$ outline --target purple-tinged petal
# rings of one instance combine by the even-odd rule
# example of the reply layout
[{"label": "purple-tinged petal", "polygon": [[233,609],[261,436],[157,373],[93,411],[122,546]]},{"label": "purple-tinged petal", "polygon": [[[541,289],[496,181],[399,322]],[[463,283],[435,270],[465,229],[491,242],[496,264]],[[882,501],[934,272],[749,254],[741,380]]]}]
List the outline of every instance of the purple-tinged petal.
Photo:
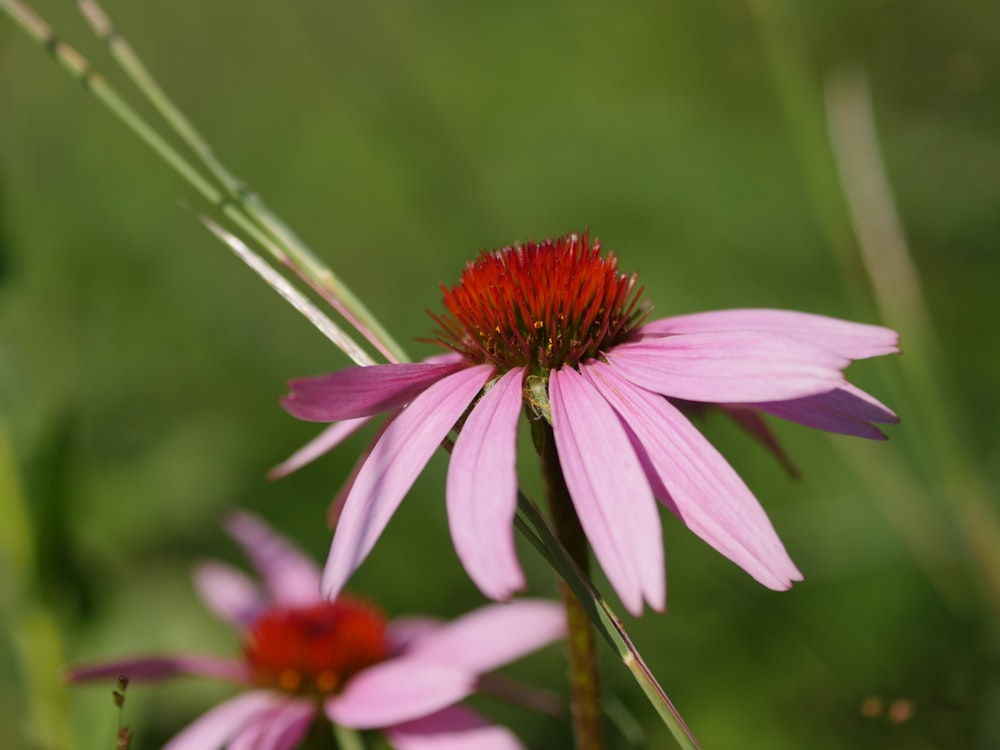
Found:
[{"label": "purple-tinged petal", "polygon": [[113,679],[123,676],[136,681],[156,681],[177,676],[205,676],[245,683],[249,678],[248,670],[243,663],[210,656],[191,654],[179,654],[165,657],[141,657],[78,665],[67,668],[65,678],[70,684],[96,680]]},{"label": "purple-tinged petal", "polygon": [[631,384],[605,363],[596,362],[586,367],[585,372],[591,383],[610,402],[634,436],[644,455],[640,452],[658,496],[668,493],[670,507],[692,531],[764,585],[777,590],[787,589],[792,581],[801,580],[801,575],[789,557],[760,504],[728,463],[676,408],[663,399]]},{"label": "purple-tinged petal", "polygon": [[898,352],[898,333],[885,327],[853,322],[816,314],[776,309],[729,309],[669,317],[649,322],[638,329],[638,335],[662,335],[704,333],[726,331],[756,331],[774,333],[804,340],[854,360],[889,354]]},{"label": "purple-tinged petal", "polygon": [[487,390],[468,416],[456,441],[449,464],[446,493],[449,524],[456,552],[466,571],[485,596],[504,601],[525,585],[524,576],[517,559],[514,539],[513,522],[517,501],[516,448],[517,426],[521,410],[523,370],[515,369],[509,371]]},{"label": "purple-tinged petal", "polygon": [[277,479],[288,475],[310,463],[331,450],[370,421],[370,416],[336,422],[323,430],[319,435],[297,451],[285,461],[269,470],[267,474],[268,479]]},{"label": "purple-tinged petal", "polygon": [[411,616],[394,619],[387,625],[387,634],[392,655],[399,655],[403,653],[415,642],[441,629],[446,624],[441,619],[422,616]]},{"label": "purple-tinged petal", "polygon": [[268,604],[268,600],[254,580],[241,571],[226,564],[215,561],[206,561],[195,567],[193,578],[196,591],[207,608],[219,618],[241,629],[246,628]]},{"label": "purple-tinged petal", "polygon": [[510,730],[490,723],[469,709],[459,706],[453,706],[425,717],[386,728],[383,732],[395,750],[523,750],[524,746]]},{"label": "purple-tinged petal", "polygon": [[845,384],[841,371],[850,361],[829,350],[792,338],[766,333],[744,332],[719,332],[649,338],[638,342],[619,345],[606,352],[605,357],[626,379],[648,390],[668,396],[687,400],[714,403],[773,401],[804,397],[832,390]]},{"label": "purple-tinged petal", "polygon": [[464,362],[420,363],[390,364],[347,368],[327,375],[293,380],[289,382],[290,392],[282,401],[282,406],[295,417],[309,421],[331,422],[374,415],[383,411],[403,406],[434,383],[466,366]]},{"label": "purple-tinged petal", "polygon": [[566,628],[565,613],[557,603],[541,600],[519,600],[506,604],[496,604],[482,607],[417,638],[407,648],[406,657],[461,668],[477,674],[483,673],[515,660],[564,636]]},{"label": "purple-tinged petal", "polygon": [[379,728],[425,716],[462,700],[474,691],[475,677],[465,670],[403,658],[383,662],[359,673],[349,680],[341,693],[326,700],[325,705],[326,714],[334,723],[357,729]]},{"label": "purple-tinged petal", "polygon": [[316,703],[308,699],[288,699],[284,702],[258,713],[234,736],[227,746],[227,750],[293,750],[305,736],[318,711]]},{"label": "purple-tinged petal", "polygon": [[274,531],[255,515],[243,511],[231,513],[224,525],[229,534],[239,543],[257,570],[272,601],[281,606],[298,606],[313,603],[320,599],[319,591],[320,575],[318,567],[315,562]]},{"label": "purple-tinged petal", "polygon": [[280,694],[263,691],[252,691],[235,697],[217,706],[201,716],[174,737],[164,746],[163,750],[214,750],[224,747],[232,737],[257,716],[280,704],[287,699]]},{"label": "purple-tinged petal", "polygon": [[574,369],[565,368],[551,372],[549,387],[554,437],[562,472],[584,531],[606,574],[628,610],[636,615],[641,614],[644,597],[653,609],[662,610],[665,605],[665,578],[661,526],[653,496],[642,467],[616,414],[598,392]]},{"label": "purple-tinged petal", "polygon": [[897,415],[869,394],[849,384],[828,393],[783,402],[755,403],[746,405],[786,420],[824,431],[878,440],[886,439],[885,434],[871,423],[882,423],[889,424],[898,422]]},{"label": "purple-tinged petal", "polygon": [[422,393],[388,425],[359,472],[346,499],[334,536],[322,583],[323,595],[329,599],[335,598],[351,575],[369,553],[394,512],[431,456],[482,388],[493,370],[492,366],[483,365],[462,369],[432,385]]}]

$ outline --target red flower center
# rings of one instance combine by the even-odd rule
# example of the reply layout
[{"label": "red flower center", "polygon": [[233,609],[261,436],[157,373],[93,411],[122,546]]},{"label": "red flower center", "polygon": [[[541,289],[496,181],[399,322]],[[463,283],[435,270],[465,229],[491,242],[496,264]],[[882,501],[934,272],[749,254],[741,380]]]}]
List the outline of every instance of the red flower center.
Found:
[{"label": "red flower center", "polygon": [[456,287],[442,286],[447,313],[441,316],[430,313],[440,327],[437,341],[477,362],[495,364],[502,372],[518,367],[528,367],[531,374],[547,377],[550,369],[574,365],[623,340],[645,314],[638,302],[642,290],[636,286],[636,276],[619,273],[616,258],[611,252],[602,258],[598,241],[589,246],[588,235],[570,234],[555,240],[518,244],[482,254],[466,266]]},{"label": "red flower center", "polygon": [[254,622],[247,635],[244,645],[244,653],[255,684],[301,694],[327,694],[339,691],[347,680],[356,673],[386,658],[388,651],[385,619],[377,610],[362,601],[342,597],[333,602],[322,602],[297,608],[274,608],[267,611]]}]

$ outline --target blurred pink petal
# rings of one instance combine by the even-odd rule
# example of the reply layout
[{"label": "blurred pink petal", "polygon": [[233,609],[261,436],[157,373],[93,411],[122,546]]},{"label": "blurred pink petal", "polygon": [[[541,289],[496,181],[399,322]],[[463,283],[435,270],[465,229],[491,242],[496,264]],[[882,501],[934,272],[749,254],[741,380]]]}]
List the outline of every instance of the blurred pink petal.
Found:
[{"label": "blurred pink petal", "polygon": [[257,714],[248,722],[228,744],[227,750],[291,750],[299,745],[306,735],[312,722],[317,714],[317,705],[310,699],[290,699]]},{"label": "blurred pink petal", "polygon": [[564,636],[566,627],[565,614],[560,605],[550,601],[521,599],[507,604],[496,604],[483,607],[414,638],[406,651],[406,657],[458,667],[478,673],[487,672],[515,660]]},{"label": "blurred pink petal", "polygon": [[388,624],[388,635],[391,645],[393,655],[398,655],[408,650],[416,641],[420,640],[441,629],[445,623],[437,618],[422,616],[409,616],[395,619]]},{"label": "blurred pink petal", "polygon": [[266,476],[270,479],[277,479],[286,476],[320,457],[331,450],[371,420],[370,416],[336,422],[327,427],[315,438],[297,451],[285,461],[269,470]]},{"label": "blurred pink petal", "polygon": [[205,676],[240,682],[245,681],[248,677],[248,671],[243,663],[227,659],[193,654],[180,654],[162,657],[156,656],[121,659],[91,664],[78,665],[68,668],[65,672],[65,678],[70,684],[103,679],[116,679],[121,676],[137,681],[155,681],[182,675],[193,676]]},{"label": "blurred pink petal", "polygon": [[195,587],[202,601],[211,612],[221,619],[239,628],[243,628],[251,622],[267,604],[267,598],[256,583],[241,571],[226,564],[215,561],[207,561],[196,566],[193,576]]},{"label": "blurred pink petal", "polygon": [[257,570],[272,601],[280,605],[293,606],[315,602],[318,598],[320,578],[319,569],[315,562],[292,545],[283,537],[276,534],[255,515],[245,512],[234,512],[226,520],[224,525],[229,533],[240,545]]},{"label": "blurred pink petal", "polygon": [[754,331],[772,333],[799,339],[830,350],[850,359],[855,360],[894,353],[898,353],[898,333],[885,327],[853,322],[811,313],[772,309],[729,309],[673,316],[652,321],[640,327],[636,332],[640,335],[688,334],[727,331]]},{"label": "blurred pink petal", "polygon": [[309,421],[331,422],[368,416],[406,404],[430,385],[467,366],[461,362],[445,363],[420,363],[390,364],[347,368],[327,375],[293,380],[289,383],[290,393],[282,401],[282,406],[295,417]]},{"label": "blurred pink petal", "polygon": [[395,750],[523,750],[524,747],[514,734],[505,728],[491,724],[472,711],[460,706],[454,706],[422,718],[389,727],[384,732]]},{"label": "blurred pink petal", "polygon": [[700,402],[753,402],[797,398],[833,390],[844,383],[841,371],[850,361],[828,350],[793,338],[742,332],[720,332],[648,338],[639,342],[622,344],[606,352],[604,357],[630,382],[662,395]]},{"label": "blurred pink petal", "polygon": [[431,456],[479,392],[493,371],[491,366],[481,365],[459,370],[430,386],[393,420],[375,446],[358,475],[345,502],[334,536],[329,558],[323,576],[322,589],[326,598],[335,598],[349,577],[369,553],[394,512]]},{"label": "blurred pink petal", "polygon": [[[66,680],[73,683],[114,679],[154,680],[183,675],[210,676],[240,683],[250,690],[216,707],[192,723],[166,746],[172,750],[289,750],[300,745],[322,708],[332,720],[357,729],[380,729],[433,714],[467,697],[479,683],[481,670],[498,666],[548,642],[562,634],[559,606],[543,602],[524,602],[472,613],[453,624],[421,616],[404,618],[388,623],[375,605],[349,595],[325,601],[314,586],[290,595],[304,579],[316,580],[316,568],[292,544],[249,513],[235,513],[227,525],[268,579],[273,596],[261,597],[247,577],[219,563],[207,563],[198,569],[206,595],[240,630],[244,642],[239,662],[198,655],[129,658],[76,666],[67,669]],[[487,367],[450,385],[473,398],[490,372]],[[475,731],[474,722],[466,726],[465,738],[490,744],[503,735],[502,729]],[[423,642],[425,652],[415,659],[408,654]],[[538,693],[524,689],[530,700],[538,700]]]},{"label": "blurred pink petal", "polygon": [[671,507],[690,529],[713,547],[745,570],[759,582],[773,589],[781,590],[789,588],[792,581],[801,580],[801,575],[789,557],[760,504],[728,463],[679,411],[665,400],[632,385],[606,364],[595,362],[584,369],[590,380],[621,416],[644,450],[648,471],[657,478],[654,488],[660,484],[668,494]]},{"label": "blurred pink petal", "polygon": [[423,716],[458,702],[472,693],[475,683],[475,676],[466,670],[429,663],[403,657],[380,663],[359,673],[348,682],[341,693],[325,700],[326,715],[334,722],[343,726],[359,729],[383,727]]},{"label": "blurred pink petal", "polygon": [[164,746],[163,750],[214,750],[225,747],[230,740],[249,722],[270,709],[281,704],[288,699],[279,694],[265,691],[252,691],[240,695],[226,701],[201,716],[174,737]]},{"label": "blurred pink petal", "polygon": [[657,611],[665,607],[665,578],[661,526],[653,496],[640,463],[632,448],[628,437],[611,407],[575,369],[552,370],[549,386],[554,438],[563,474],[582,526],[606,574],[628,610],[637,615],[641,613],[643,598]]},{"label": "blurred pink petal", "polygon": [[517,425],[521,410],[523,370],[515,369],[508,372],[488,389],[468,416],[456,441],[449,464],[446,493],[449,524],[456,552],[469,576],[487,597],[504,601],[526,584],[516,556],[513,523],[517,502],[516,449]]}]

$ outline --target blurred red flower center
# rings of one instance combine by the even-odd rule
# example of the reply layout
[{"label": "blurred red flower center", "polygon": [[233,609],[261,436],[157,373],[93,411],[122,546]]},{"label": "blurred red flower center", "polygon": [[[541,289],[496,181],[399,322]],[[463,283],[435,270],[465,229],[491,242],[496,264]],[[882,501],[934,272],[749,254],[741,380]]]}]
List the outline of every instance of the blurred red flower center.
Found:
[{"label": "blurred red flower center", "polygon": [[375,608],[361,601],[343,597],[333,602],[323,602],[296,608],[272,608],[260,616],[249,630],[244,645],[244,653],[256,684],[290,692],[309,694],[327,694],[339,691],[350,677],[368,667],[385,659],[388,654],[385,619]]},{"label": "blurred red flower center", "polygon": [[526,366],[533,375],[547,376],[551,368],[574,365],[623,340],[646,312],[638,303],[642,288],[636,288],[636,276],[619,273],[616,258],[611,252],[602,258],[598,241],[589,246],[588,234],[570,234],[554,240],[518,244],[482,254],[466,266],[456,287],[442,286],[447,313],[440,316],[430,313],[440,327],[437,341],[477,362],[493,364],[503,371]]}]

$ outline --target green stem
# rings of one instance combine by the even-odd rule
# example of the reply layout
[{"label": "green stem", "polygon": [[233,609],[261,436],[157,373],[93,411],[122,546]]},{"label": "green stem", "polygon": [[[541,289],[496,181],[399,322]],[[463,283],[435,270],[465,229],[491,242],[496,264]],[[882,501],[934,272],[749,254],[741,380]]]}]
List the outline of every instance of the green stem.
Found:
[{"label": "green stem", "polygon": [[[593,624],[581,601],[563,578],[559,578],[560,595],[567,616],[567,647],[571,693],[571,710],[576,750],[601,750],[604,746],[603,716],[600,704],[600,690]],[[540,420],[541,434],[540,456],[553,526],[557,536],[570,557],[586,575],[589,568],[589,548],[563,476],[556,451],[551,426]]]},{"label": "green stem", "polygon": [[[248,189],[220,165],[186,120],[176,121],[177,111],[163,95],[150,94],[146,87],[151,79],[142,67],[139,75],[132,67],[132,56],[121,56],[119,61],[182,139],[226,188],[221,190],[163,137],[119,95],[106,79],[94,70],[88,60],[73,48],[61,41],[48,24],[21,0],[0,0],[0,9],[46,50],[114,115],[211,204],[282,264],[303,275],[343,317],[392,361],[406,361],[406,354],[350,290]],[[95,24],[95,28],[114,50],[125,42],[110,28]],[[93,13],[96,6],[87,5],[92,12],[87,19],[94,23]]]}]

